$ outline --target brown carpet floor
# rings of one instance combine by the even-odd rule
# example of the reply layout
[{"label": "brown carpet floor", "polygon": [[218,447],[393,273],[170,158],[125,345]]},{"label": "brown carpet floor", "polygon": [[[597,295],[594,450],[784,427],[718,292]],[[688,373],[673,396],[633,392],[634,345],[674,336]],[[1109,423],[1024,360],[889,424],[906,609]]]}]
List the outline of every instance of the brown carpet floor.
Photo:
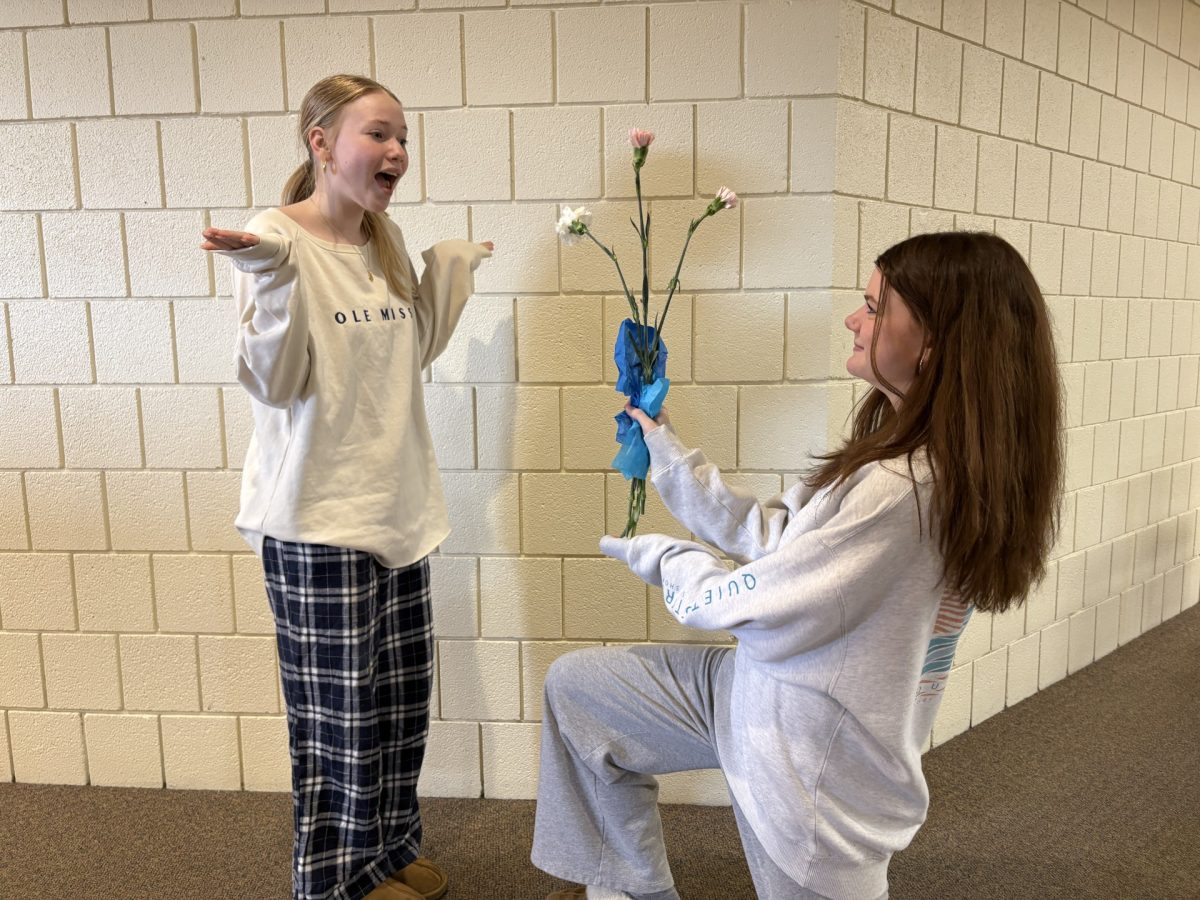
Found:
[{"label": "brown carpet floor", "polygon": [[[1200,607],[1193,608],[1086,669],[927,754],[925,764],[933,800],[926,826],[891,866],[892,898],[1152,898],[1164,900],[1200,897]],[[288,900],[291,809],[286,795],[0,784],[0,896],[6,900],[151,900]],[[533,802],[431,799],[424,801],[427,851],[452,873],[450,900],[539,900],[560,884],[528,863],[533,817]],[[752,900],[753,892],[729,809],[673,806],[662,811],[679,892],[685,900]]]}]

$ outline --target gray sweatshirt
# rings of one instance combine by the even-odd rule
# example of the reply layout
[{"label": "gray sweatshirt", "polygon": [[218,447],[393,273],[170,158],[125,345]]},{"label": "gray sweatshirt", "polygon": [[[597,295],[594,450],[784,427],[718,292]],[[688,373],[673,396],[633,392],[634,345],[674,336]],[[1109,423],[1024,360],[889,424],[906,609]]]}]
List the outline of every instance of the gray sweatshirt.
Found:
[{"label": "gray sweatshirt", "polygon": [[[667,425],[648,434],[654,485],[676,520],[739,564],[731,572],[710,547],[661,535],[603,539],[602,551],[624,561],[643,581],[663,587],[666,607],[681,623],[700,629],[726,629],[738,639],[728,733],[717,732],[718,749],[732,794],[775,863],[801,885],[836,900],[877,897],[886,891],[889,856],[908,844],[924,819],[929,796],[921,768],[921,753],[931,729],[958,638],[971,609],[942,588],[942,560],[927,527],[931,481],[927,464],[914,459],[915,484],[904,459],[866,465],[835,490],[813,490],[800,483],[765,505],[727,485],[699,451],[687,451]],[[918,494],[925,529],[918,524]]]},{"label": "gray sweatshirt", "polygon": [[235,265],[233,288],[241,319],[237,341],[237,378],[252,398],[254,432],[245,461],[237,528],[260,556],[264,534],[282,540],[333,545],[371,552],[386,567],[401,567],[418,561],[435,548],[450,530],[423,402],[422,371],[444,349],[474,287],[473,270],[490,254],[484,247],[462,240],[442,241],[423,254],[426,268],[418,286],[399,228],[387,222],[413,284],[412,301],[394,296],[370,249],[327,242],[310,233],[277,208],[257,214],[245,228],[261,238],[255,247],[226,253]]}]

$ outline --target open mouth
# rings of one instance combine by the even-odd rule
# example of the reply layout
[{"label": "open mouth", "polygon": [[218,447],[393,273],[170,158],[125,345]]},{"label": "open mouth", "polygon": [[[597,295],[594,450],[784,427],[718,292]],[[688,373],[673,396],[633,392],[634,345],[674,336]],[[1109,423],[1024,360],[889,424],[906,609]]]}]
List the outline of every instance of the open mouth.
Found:
[{"label": "open mouth", "polygon": [[399,178],[399,174],[387,172],[380,172],[376,174],[375,179],[380,186],[389,191],[393,190]]}]

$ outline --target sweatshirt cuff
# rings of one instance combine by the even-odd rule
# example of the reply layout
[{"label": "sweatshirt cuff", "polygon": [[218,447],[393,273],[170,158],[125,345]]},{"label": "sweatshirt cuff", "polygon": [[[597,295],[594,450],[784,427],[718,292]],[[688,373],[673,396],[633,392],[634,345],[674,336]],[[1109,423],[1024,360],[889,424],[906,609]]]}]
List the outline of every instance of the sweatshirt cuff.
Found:
[{"label": "sweatshirt cuff", "polygon": [[603,537],[600,543],[601,550],[605,555],[624,563],[634,575],[652,586],[661,586],[662,578],[659,567],[664,551],[675,543],[673,539],[661,534],[648,534],[629,538]]},{"label": "sweatshirt cuff", "polygon": [[630,539],[606,535],[600,539],[599,546],[602,553],[607,556],[623,563],[627,563],[630,543]]},{"label": "sweatshirt cuff", "polygon": [[483,259],[491,257],[492,253],[485,246],[462,239],[449,239],[438,242],[421,253],[427,269],[433,266],[436,260],[443,260],[447,261],[457,256],[467,261],[472,272],[476,270]]},{"label": "sweatshirt cuff", "polygon": [[287,256],[288,244],[279,234],[261,234],[257,245],[239,250],[220,250],[216,252],[229,258],[235,267],[244,272],[255,273],[270,270],[279,266]]},{"label": "sweatshirt cuff", "polygon": [[688,449],[679,439],[672,426],[668,424],[658,427],[645,436],[645,442],[651,457],[651,479],[664,470],[668,468],[688,453]]}]

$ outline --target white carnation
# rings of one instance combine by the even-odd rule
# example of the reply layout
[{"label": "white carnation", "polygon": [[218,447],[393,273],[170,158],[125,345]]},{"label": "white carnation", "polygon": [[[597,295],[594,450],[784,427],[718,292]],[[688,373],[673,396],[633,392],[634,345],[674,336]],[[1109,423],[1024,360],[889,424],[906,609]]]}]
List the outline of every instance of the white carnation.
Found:
[{"label": "white carnation", "polygon": [[556,224],[555,229],[560,238],[565,245],[572,245],[582,236],[571,229],[577,222],[585,226],[589,225],[592,217],[591,213],[585,206],[574,210],[564,205],[561,209],[560,218]]}]

